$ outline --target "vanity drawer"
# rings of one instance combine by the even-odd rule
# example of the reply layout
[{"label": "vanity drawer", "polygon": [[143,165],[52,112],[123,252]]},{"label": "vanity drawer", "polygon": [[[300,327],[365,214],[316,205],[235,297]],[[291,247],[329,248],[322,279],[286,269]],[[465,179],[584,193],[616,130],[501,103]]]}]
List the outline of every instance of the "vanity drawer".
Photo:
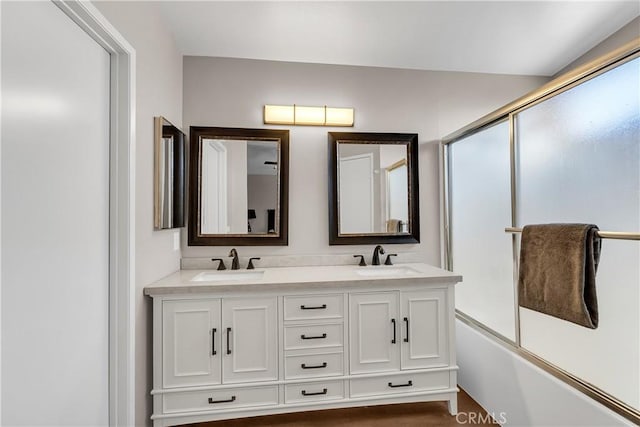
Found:
[{"label": "vanity drawer", "polygon": [[328,294],[330,295],[292,296],[284,296],[284,321],[301,320],[336,319],[344,317],[344,296],[341,294]]},{"label": "vanity drawer", "polygon": [[352,379],[350,385],[350,391],[351,397],[359,397],[408,393],[449,388],[449,380],[450,376],[448,371],[443,371],[439,372],[432,372],[376,377],[372,378]]},{"label": "vanity drawer", "polygon": [[317,354],[307,355],[285,356],[285,379],[308,378],[343,375],[343,353],[329,353],[327,354]]},{"label": "vanity drawer", "polygon": [[174,393],[167,393],[163,395],[163,413],[173,413],[197,411],[211,411],[209,410],[243,407],[268,406],[277,405],[279,400],[278,385],[271,386],[248,388],[240,388],[216,390],[195,391]]},{"label": "vanity drawer", "polygon": [[326,382],[320,382],[306,383],[287,385],[285,388],[285,403],[294,403],[342,399],[344,398],[344,381],[328,381]]},{"label": "vanity drawer", "polygon": [[284,346],[286,350],[320,348],[331,347],[343,347],[343,323],[339,324],[308,325],[300,326],[285,327]]}]

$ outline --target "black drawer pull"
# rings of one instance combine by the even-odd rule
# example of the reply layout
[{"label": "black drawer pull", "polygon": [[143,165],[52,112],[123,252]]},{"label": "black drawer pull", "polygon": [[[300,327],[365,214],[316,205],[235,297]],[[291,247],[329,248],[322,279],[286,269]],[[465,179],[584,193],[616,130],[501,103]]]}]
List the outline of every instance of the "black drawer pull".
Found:
[{"label": "black drawer pull", "polygon": [[301,339],[305,340],[316,339],[323,339],[327,337],[327,334],[325,333],[321,334],[323,335],[317,336],[307,336],[303,334],[301,335]]},{"label": "black drawer pull", "polygon": [[221,400],[213,400],[213,398],[209,398],[208,401],[209,404],[213,404],[226,403],[234,402],[236,400],[236,396],[235,395],[230,398],[231,399]]},{"label": "black drawer pull", "polygon": [[413,386],[411,379],[410,381],[409,379],[408,383],[404,384],[399,384],[395,385],[389,381],[388,386],[393,388],[402,387],[408,387]]},{"label": "black drawer pull", "polygon": [[320,365],[312,365],[310,366],[303,363],[301,366],[302,369],[309,369],[326,368],[327,366],[327,362],[324,362]]},{"label": "black drawer pull", "polygon": [[327,394],[328,389],[325,388],[320,392],[306,392],[306,390],[302,390],[301,394],[304,396],[324,395]]},{"label": "black drawer pull", "polygon": [[308,306],[302,305],[301,304],[300,309],[305,310],[311,310],[322,309],[326,309],[327,307],[327,305],[325,304],[320,305],[322,306]]},{"label": "black drawer pull", "polygon": [[391,321],[393,325],[393,338],[391,342],[393,344],[397,343],[396,342],[396,319],[391,319]]},{"label": "black drawer pull", "polygon": [[231,329],[229,326],[227,329],[226,343],[227,349],[226,354],[228,355],[232,353],[230,346],[230,341]]},{"label": "black drawer pull", "polygon": [[216,355],[217,354],[215,348],[215,335],[217,330],[216,328],[212,328],[212,348],[211,346],[212,351],[212,355]]},{"label": "black drawer pull", "polygon": [[403,319],[406,325],[406,338],[404,338],[404,342],[409,342],[409,320],[407,317],[403,317],[405,318]]}]

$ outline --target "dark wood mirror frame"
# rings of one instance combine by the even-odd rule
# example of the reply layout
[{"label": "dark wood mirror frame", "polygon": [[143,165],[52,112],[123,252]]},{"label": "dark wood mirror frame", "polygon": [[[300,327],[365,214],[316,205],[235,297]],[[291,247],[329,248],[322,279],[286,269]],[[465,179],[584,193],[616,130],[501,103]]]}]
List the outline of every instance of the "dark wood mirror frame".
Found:
[{"label": "dark wood mirror frame", "polygon": [[[162,116],[154,117],[154,229],[159,230],[184,227],[185,223],[186,178],[185,139],[184,133]],[[170,194],[170,204],[165,204],[163,191],[165,187]],[[170,137],[173,144],[169,147],[165,147],[163,141],[165,137]],[[166,168],[167,170],[164,174],[160,173]]]},{"label": "dark wood mirror frame", "polygon": [[[199,127],[191,126],[190,130],[189,177],[189,207],[188,246],[288,246],[288,196],[289,148],[289,130],[255,129],[210,127]],[[202,234],[199,214],[201,202],[200,184],[201,168],[201,147],[200,140],[207,137],[214,139],[263,140],[277,141],[279,145],[279,163],[280,171],[278,215],[275,216],[279,227],[279,233],[254,235],[250,234]]]},{"label": "dark wood mirror frame", "polygon": [[[328,160],[329,182],[329,245],[348,245],[394,243],[420,243],[419,202],[418,134],[392,133],[368,133],[328,132],[329,147]],[[409,232],[402,234],[370,233],[347,235],[340,235],[339,230],[338,175],[338,142],[357,144],[402,144],[407,146],[407,160],[409,180],[408,184],[409,202]]]}]

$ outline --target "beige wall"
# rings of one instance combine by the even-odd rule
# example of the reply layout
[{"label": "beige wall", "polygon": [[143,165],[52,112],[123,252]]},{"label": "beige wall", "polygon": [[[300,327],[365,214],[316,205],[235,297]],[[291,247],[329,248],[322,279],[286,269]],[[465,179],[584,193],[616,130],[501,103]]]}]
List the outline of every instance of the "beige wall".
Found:
[{"label": "beige wall", "polygon": [[562,75],[562,74],[596,59],[601,56],[607,54],[633,40],[640,37],[640,17],[636,17],[627,24],[583,55],[573,61],[557,73],[554,77]]},{"label": "beige wall", "polygon": [[180,251],[173,251],[173,235],[177,230],[153,231],[153,117],[162,115],[179,128],[182,123],[182,57],[176,47],[172,36],[165,28],[155,4],[150,2],[107,2],[99,1],[93,3],[136,50],[136,193],[136,250],[135,257],[136,279],[135,300],[136,320],[135,367],[136,371],[135,390],[136,405],[135,409],[136,425],[148,424],[151,411],[151,401],[149,393],[151,385],[151,300],[143,296],[143,287],[174,271],[179,269]]},{"label": "beige wall", "polygon": [[[345,128],[289,126],[265,126],[262,121],[262,105],[267,104],[285,104],[347,106],[355,108],[355,126],[346,131],[363,132],[404,132],[419,133],[421,243],[413,245],[393,245],[392,252],[415,251],[421,252],[426,263],[440,265],[440,221],[439,214],[438,149],[432,142],[537,87],[548,80],[542,77],[515,76],[373,68],[202,57],[184,57],[184,109],[183,122],[186,131],[191,125],[257,128],[290,128],[290,158],[289,247],[241,247],[240,255],[340,254],[371,253],[373,246],[328,246],[327,167],[327,132]],[[183,257],[227,256],[229,247],[188,247],[183,238]]]}]

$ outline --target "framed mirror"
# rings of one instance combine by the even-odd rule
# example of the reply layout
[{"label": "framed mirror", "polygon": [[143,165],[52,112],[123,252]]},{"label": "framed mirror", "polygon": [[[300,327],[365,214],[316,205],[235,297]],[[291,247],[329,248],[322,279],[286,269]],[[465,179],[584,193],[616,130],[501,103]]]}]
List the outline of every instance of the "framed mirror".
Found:
[{"label": "framed mirror", "polygon": [[329,245],[396,243],[419,243],[418,134],[329,132]]},{"label": "framed mirror", "polygon": [[154,226],[156,230],[184,227],[185,223],[185,148],[184,133],[163,117],[154,117]]},{"label": "framed mirror", "polygon": [[289,157],[289,130],[279,130],[206,127],[190,127],[190,171],[188,244],[192,246],[246,245],[288,245],[288,179]]}]

